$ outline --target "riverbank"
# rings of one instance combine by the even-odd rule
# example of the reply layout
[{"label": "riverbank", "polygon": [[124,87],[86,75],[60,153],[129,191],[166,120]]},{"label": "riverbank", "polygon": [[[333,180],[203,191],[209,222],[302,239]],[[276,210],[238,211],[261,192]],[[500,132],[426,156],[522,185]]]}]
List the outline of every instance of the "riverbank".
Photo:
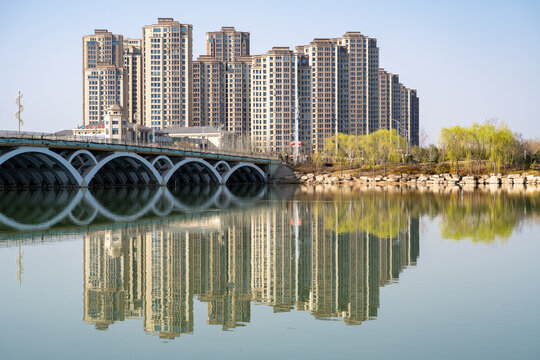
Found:
[{"label": "riverbank", "polygon": [[288,177],[280,179],[278,183],[289,183],[315,185],[325,184],[330,185],[346,184],[353,185],[384,186],[406,186],[415,187],[420,186],[424,187],[437,186],[451,187],[456,186],[474,188],[478,186],[492,185],[493,186],[524,185],[529,186],[540,187],[540,175],[528,172],[518,173],[503,175],[499,173],[494,173],[477,176],[463,176],[449,173],[437,174],[405,174],[407,173],[369,176],[363,175],[359,176],[349,172],[340,173],[340,172],[316,174],[312,173],[303,174],[299,172],[295,172],[294,174]]}]

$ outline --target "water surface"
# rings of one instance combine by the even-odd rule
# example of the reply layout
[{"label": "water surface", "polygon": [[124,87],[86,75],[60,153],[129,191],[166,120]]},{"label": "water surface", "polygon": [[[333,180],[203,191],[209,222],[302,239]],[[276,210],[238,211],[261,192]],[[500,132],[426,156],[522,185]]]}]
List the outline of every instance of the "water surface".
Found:
[{"label": "water surface", "polygon": [[337,187],[288,187],[239,186],[235,187],[198,187],[167,189],[116,189],[60,191],[12,191],[0,193],[0,344],[3,359],[120,358],[178,357],[193,358],[349,358],[353,357],[422,359],[427,358],[538,358],[540,354],[539,269],[540,197],[536,189],[488,189],[472,191],[422,192],[378,188],[361,190]]}]

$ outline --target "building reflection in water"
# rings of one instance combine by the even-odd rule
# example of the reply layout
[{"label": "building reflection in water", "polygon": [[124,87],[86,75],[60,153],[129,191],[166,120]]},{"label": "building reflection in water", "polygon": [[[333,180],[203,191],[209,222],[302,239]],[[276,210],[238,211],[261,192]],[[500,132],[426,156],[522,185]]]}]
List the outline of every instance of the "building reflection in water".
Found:
[{"label": "building reflection in water", "polygon": [[341,320],[352,326],[376,317],[380,302],[379,288],[395,281],[406,267],[414,265],[419,255],[419,221],[406,212],[400,213],[399,226],[393,231],[383,234],[340,226],[340,221],[346,221],[352,206],[356,212],[369,211],[365,204],[345,203],[345,210],[337,208],[335,203],[283,201],[245,211],[238,210],[168,223],[139,224],[118,229],[93,231],[84,235],[84,321],[95,324],[97,329],[106,329],[110,324],[129,318],[143,318],[144,329],[147,333],[169,339],[194,331],[193,304],[194,298],[207,303],[207,324],[222,326],[224,330],[246,325],[251,319],[251,303],[261,303],[272,307],[275,312],[285,312],[294,309],[310,312],[315,318]]}]

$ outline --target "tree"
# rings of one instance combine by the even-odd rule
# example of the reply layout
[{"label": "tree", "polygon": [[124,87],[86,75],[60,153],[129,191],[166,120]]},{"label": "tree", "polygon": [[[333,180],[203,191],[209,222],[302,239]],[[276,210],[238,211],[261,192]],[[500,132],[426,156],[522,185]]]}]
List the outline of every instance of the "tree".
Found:
[{"label": "tree", "polygon": [[467,139],[467,131],[460,126],[453,126],[455,127],[441,129],[441,132],[439,140],[440,144],[445,151],[446,156],[452,161],[456,161],[456,173],[460,174],[459,173],[459,163],[460,159],[464,158],[466,152],[465,147]]},{"label": "tree", "polygon": [[383,164],[384,168],[384,174],[386,175],[388,163],[396,163],[400,161],[403,149],[406,147],[406,140],[398,135],[395,130],[391,130],[381,129],[366,136],[372,138],[370,142],[374,143],[377,161]]},{"label": "tree", "polygon": [[521,160],[521,155],[525,150],[523,143],[519,135],[512,133],[510,129],[503,124],[497,127],[493,122],[487,122],[481,125],[475,123],[467,128],[457,126],[441,129],[439,142],[448,159],[456,162],[456,170],[459,174],[459,160],[466,158],[469,162],[469,169],[472,173],[472,161],[476,160],[478,165],[478,172],[481,160],[489,160],[494,171],[500,171],[501,166],[514,163]]},{"label": "tree", "polygon": [[323,163],[322,154],[317,151],[315,151],[312,157],[313,163],[315,166],[316,170],[320,170],[320,167],[321,169]]},{"label": "tree", "polygon": [[492,153],[492,158],[499,172],[502,164],[510,163],[515,157],[515,153],[517,142],[514,135],[509,128],[504,125],[502,125],[494,134]]}]

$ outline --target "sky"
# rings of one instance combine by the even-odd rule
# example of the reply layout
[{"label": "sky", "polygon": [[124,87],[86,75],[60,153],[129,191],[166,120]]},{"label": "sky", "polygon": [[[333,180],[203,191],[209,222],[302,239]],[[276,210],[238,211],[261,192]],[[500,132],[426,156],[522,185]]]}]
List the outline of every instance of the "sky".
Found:
[{"label": "sky", "polygon": [[17,130],[15,96],[23,91],[23,131],[52,132],[72,128],[82,123],[82,36],[93,33],[95,29],[103,28],[126,37],[141,37],[143,26],[156,23],[158,17],[171,17],[180,22],[194,25],[193,45],[194,59],[205,52],[205,33],[226,26],[235,26],[237,30],[251,32],[251,54],[265,53],[274,46],[294,46],[308,44],[312,39],[320,37],[339,37],[347,31],[358,31],[377,40],[380,51],[380,67],[397,74],[404,85],[417,90],[420,100],[420,127],[428,136],[428,142],[437,143],[440,128],[496,119],[527,138],[540,138],[540,1],[460,1],[359,1],[280,1],[195,0],[189,1],[111,1],[14,1],[0,0],[0,130]]}]

